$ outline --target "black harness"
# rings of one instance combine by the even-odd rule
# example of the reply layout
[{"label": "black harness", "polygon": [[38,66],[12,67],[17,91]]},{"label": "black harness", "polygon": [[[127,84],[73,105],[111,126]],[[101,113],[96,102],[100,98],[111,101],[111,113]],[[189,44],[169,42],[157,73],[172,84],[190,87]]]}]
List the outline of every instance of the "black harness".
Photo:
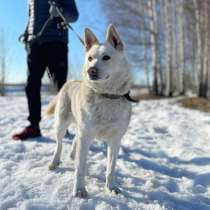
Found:
[{"label": "black harness", "polygon": [[138,103],[138,100],[136,100],[132,98],[131,99],[130,92],[130,91],[123,96],[129,101],[134,103]]},{"label": "black harness", "polygon": [[131,91],[127,92],[126,94],[122,95],[107,94],[100,94],[104,97],[110,99],[117,99],[124,98],[130,102],[134,103],[138,103],[138,100],[136,100],[132,98],[131,99],[130,92]]}]

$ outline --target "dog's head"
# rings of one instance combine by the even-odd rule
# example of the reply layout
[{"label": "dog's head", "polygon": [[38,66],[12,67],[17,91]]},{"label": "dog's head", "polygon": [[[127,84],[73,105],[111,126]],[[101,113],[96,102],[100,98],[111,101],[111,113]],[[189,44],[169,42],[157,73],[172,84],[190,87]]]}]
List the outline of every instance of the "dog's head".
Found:
[{"label": "dog's head", "polygon": [[101,93],[116,94],[120,95],[124,94],[128,92],[130,88],[131,79],[129,70],[127,60],[124,53],[124,47],[119,35],[114,26],[110,25],[107,30],[106,43],[100,44],[98,40],[94,34],[90,29],[86,28],[85,31],[85,49],[86,47],[85,63],[83,71],[83,79],[88,86],[96,92]]}]

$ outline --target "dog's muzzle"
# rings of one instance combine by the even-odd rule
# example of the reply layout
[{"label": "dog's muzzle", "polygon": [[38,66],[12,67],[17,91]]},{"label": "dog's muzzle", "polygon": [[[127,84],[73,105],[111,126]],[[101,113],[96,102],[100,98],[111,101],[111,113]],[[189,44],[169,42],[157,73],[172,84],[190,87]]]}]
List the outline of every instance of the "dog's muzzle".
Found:
[{"label": "dog's muzzle", "polygon": [[93,80],[98,80],[99,79],[98,74],[98,69],[96,67],[92,67],[88,69],[87,72],[89,76],[90,79]]}]

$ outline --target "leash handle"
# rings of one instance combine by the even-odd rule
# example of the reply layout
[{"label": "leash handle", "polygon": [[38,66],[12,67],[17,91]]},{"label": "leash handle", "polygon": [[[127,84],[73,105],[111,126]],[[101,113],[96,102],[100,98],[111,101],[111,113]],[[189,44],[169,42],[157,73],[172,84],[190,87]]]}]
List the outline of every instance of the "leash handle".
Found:
[{"label": "leash handle", "polygon": [[18,37],[18,41],[21,43],[24,43],[25,35],[26,34],[22,34]]},{"label": "leash handle", "polygon": [[67,26],[70,30],[74,32],[77,37],[82,44],[83,45],[85,45],[83,38],[78,34],[68,22],[61,11],[58,7],[56,3],[57,2],[51,1],[50,0],[49,4],[55,6],[56,9],[59,15],[62,19],[64,23],[64,26],[63,27]]}]

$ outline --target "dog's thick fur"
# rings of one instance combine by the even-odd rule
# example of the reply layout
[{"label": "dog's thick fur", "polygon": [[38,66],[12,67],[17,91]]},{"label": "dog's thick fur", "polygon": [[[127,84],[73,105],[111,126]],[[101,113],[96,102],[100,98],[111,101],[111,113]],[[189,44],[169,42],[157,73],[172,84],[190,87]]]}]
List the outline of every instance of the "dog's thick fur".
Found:
[{"label": "dog's thick fur", "polygon": [[[114,170],[122,137],[126,131],[129,123],[131,112],[131,104],[122,96],[130,90],[131,79],[127,61],[123,49],[123,44],[114,26],[110,25],[108,28],[106,42],[100,45],[95,35],[88,29],[85,30],[85,44],[86,50],[85,63],[83,71],[83,81],[68,81],[63,87],[57,96],[49,105],[47,110],[47,114],[51,114],[55,111],[55,130],[57,145],[52,162],[48,168],[53,169],[59,166],[62,147],[62,140],[66,132],[69,125],[74,122],[76,125],[77,131],[75,140],[73,142],[70,157],[75,160],[75,178],[73,192],[73,196],[84,197],[88,196],[85,187],[85,181],[86,161],[89,147],[93,139],[105,140],[108,146],[107,159],[106,184],[105,186],[107,191],[118,193],[119,191],[114,182]],[[91,67],[97,69],[98,78],[95,80],[91,78],[88,71]],[[119,96],[115,98],[109,97],[105,97],[108,95],[115,95]]]}]

